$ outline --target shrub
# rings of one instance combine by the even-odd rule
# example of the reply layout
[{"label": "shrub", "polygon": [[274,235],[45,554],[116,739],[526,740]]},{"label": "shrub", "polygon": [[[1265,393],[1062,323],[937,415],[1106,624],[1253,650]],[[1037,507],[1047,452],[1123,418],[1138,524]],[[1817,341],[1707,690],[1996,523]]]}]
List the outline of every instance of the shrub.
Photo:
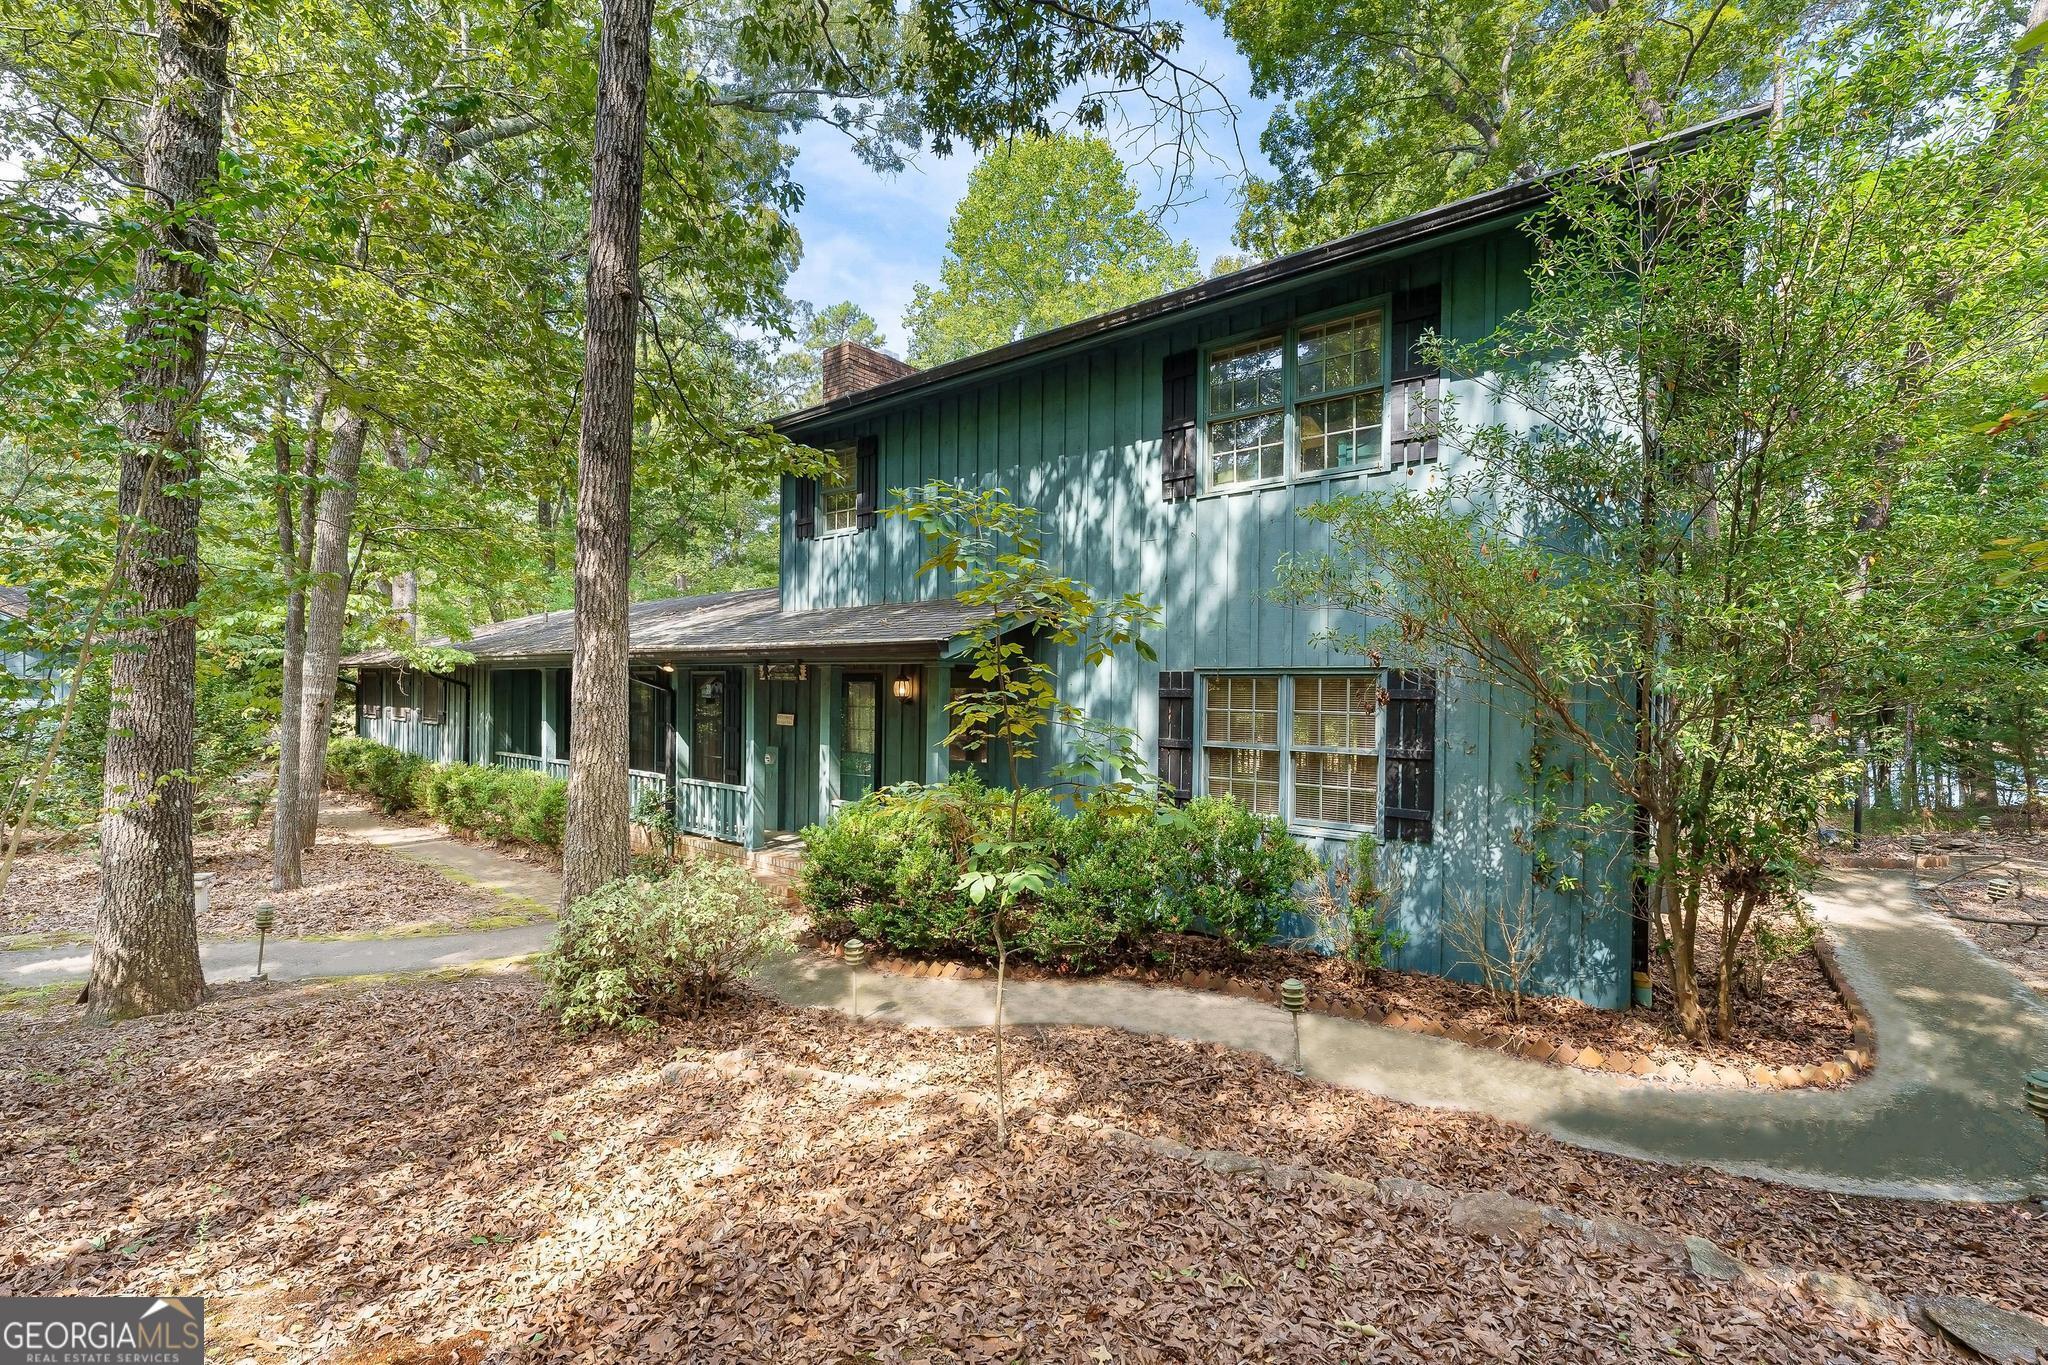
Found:
[{"label": "shrub", "polygon": [[1320,872],[1314,856],[1288,833],[1279,818],[1255,815],[1227,798],[1200,797],[1187,804],[1177,822],[1174,856],[1162,861],[1162,891],[1185,907],[1187,913],[1241,952],[1270,942],[1278,932],[1282,914],[1293,906],[1295,886]]},{"label": "shrub", "polygon": [[[1318,872],[1314,858],[1274,820],[1253,815],[1227,800],[1198,800],[1182,811],[1088,809],[1076,816],[1061,816],[1044,792],[1027,793],[1019,819],[1019,840],[1042,850],[1056,874],[1046,894],[1018,908],[1015,950],[1028,959],[1078,972],[1094,971],[1141,952],[1153,937],[1201,922],[1242,950],[1271,940],[1283,913],[1294,904],[1294,886]],[[1008,839],[1008,794],[963,774],[937,789],[906,788],[875,793],[843,809],[830,824],[806,829],[802,888],[818,933],[831,939],[854,933],[905,952],[990,954],[995,950],[988,917],[960,888],[962,869],[975,867],[977,846]]]},{"label": "shrub", "polygon": [[375,798],[387,813],[415,810],[450,828],[487,839],[551,849],[561,848],[566,819],[566,783],[539,773],[481,765],[440,765],[363,738],[343,737],[330,743],[327,769],[330,785]]},{"label": "shrub", "polygon": [[540,968],[546,987],[545,1002],[560,1013],[563,1026],[575,1032],[601,1027],[635,1030],[648,1027],[655,1015],[687,1015],[698,1011],[724,983],[749,975],[768,962],[793,951],[788,914],[770,903],[761,885],[741,865],[720,860],[707,860],[658,879],[630,877],[608,885],[570,907]]}]

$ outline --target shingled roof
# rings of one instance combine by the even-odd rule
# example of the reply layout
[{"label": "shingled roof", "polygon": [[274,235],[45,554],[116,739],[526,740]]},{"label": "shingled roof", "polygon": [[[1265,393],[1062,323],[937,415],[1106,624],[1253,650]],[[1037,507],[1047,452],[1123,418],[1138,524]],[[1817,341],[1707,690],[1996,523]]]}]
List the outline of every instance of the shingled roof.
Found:
[{"label": "shingled roof", "polygon": [[23,587],[0,585],[0,615],[24,619],[28,614],[29,605],[27,589]]},{"label": "shingled roof", "polygon": [[[778,589],[769,588],[640,602],[629,608],[630,649],[636,659],[758,658],[866,660],[933,657],[950,641],[991,614],[949,598],[782,613]],[[574,651],[574,613],[564,609],[486,626],[465,641],[435,641],[467,651],[481,663],[567,659]],[[372,650],[343,660],[350,667],[398,663],[403,657],[393,650]]]}]

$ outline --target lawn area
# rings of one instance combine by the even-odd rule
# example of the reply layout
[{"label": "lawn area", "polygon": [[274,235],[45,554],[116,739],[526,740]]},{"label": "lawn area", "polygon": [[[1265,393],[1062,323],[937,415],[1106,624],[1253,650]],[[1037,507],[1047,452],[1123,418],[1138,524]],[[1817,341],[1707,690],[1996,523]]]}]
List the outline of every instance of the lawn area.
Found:
[{"label": "lawn area", "polygon": [[[203,1292],[221,1360],[1335,1360],[1944,1359],[1931,1337],[1776,1290],[1703,1280],[1674,1253],[1598,1244],[1558,1230],[1498,1239],[1455,1229],[1441,1212],[1317,1183],[1284,1188],[1111,1140],[1066,1121],[1080,1114],[1123,1130],[1369,1177],[1397,1174],[1464,1191],[1495,1190],[1713,1239],[1751,1261],[1854,1274],[1895,1297],[1954,1289],[2026,1308],[2048,1297],[2039,1210],[1848,1199],[1588,1154],[1484,1118],[1414,1109],[1296,1079],[1259,1059],[1105,1030],[1019,1031],[1011,1048],[1025,1119],[1009,1154],[994,1149],[989,1121],[953,1098],[989,1084],[986,1036],[862,1025],[739,996],[701,1020],[626,1038],[563,1039],[525,973],[230,991],[197,1011],[100,1030],[78,1026],[72,1013],[0,1016],[0,1287],[7,1293]],[[665,1064],[738,1047],[758,1065],[745,1075]],[[889,1083],[878,1088],[782,1074],[776,1066],[820,1067]]]}]

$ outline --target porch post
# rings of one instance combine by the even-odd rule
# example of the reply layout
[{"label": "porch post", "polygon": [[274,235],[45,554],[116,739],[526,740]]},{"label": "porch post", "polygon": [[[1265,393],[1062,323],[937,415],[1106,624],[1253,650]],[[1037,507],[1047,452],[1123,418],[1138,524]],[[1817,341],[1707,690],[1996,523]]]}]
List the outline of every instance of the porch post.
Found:
[{"label": "porch post", "polygon": [[922,683],[925,757],[923,781],[928,785],[943,784],[951,774],[946,737],[953,723],[947,708],[950,697],[950,668],[944,661],[924,666]]},{"label": "porch post", "polygon": [[762,690],[753,665],[742,665],[740,672],[743,680],[742,739],[743,759],[742,770],[746,784],[744,846],[749,851],[761,848],[765,823],[761,795],[764,785],[764,772],[761,760],[762,747],[758,738],[759,697]]},{"label": "porch post", "polygon": [[830,819],[837,794],[837,773],[836,758],[840,720],[838,698],[838,670],[836,666],[820,665],[815,693],[818,710],[818,819],[821,824]]},{"label": "porch post", "polygon": [[541,753],[538,757],[550,760],[561,758],[561,742],[564,720],[557,712],[557,697],[554,680],[557,669],[543,667],[537,671],[541,679],[539,700],[542,720]]}]

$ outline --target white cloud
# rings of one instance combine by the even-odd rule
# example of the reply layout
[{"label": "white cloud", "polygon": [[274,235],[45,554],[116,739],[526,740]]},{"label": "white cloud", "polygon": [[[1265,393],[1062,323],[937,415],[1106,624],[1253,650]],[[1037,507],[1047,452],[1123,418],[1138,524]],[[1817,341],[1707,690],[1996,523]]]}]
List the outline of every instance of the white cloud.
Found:
[{"label": "white cloud", "polygon": [[[806,196],[796,221],[804,241],[804,257],[790,284],[791,296],[822,305],[850,298],[876,318],[895,349],[906,341],[901,318],[917,281],[935,281],[942,260],[947,222],[979,157],[964,149],[947,158],[923,153],[901,174],[880,175],[856,157],[844,133],[814,125],[800,133],[794,173]],[[1197,92],[1210,105],[1226,102],[1236,108],[1235,127],[1219,109],[1204,120],[1191,184],[1178,190],[1161,216],[1168,229],[1192,241],[1205,264],[1230,248],[1243,172],[1270,169],[1257,143],[1272,103],[1251,98],[1249,70],[1217,20],[1183,0],[1163,0],[1156,12],[1182,21],[1185,37],[1177,61],[1206,75],[1222,92]],[[1160,133],[1144,100],[1133,98],[1117,111],[1107,132],[1133,166],[1134,179],[1147,203],[1163,204],[1169,189],[1172,149],[1159,146]]]}]

